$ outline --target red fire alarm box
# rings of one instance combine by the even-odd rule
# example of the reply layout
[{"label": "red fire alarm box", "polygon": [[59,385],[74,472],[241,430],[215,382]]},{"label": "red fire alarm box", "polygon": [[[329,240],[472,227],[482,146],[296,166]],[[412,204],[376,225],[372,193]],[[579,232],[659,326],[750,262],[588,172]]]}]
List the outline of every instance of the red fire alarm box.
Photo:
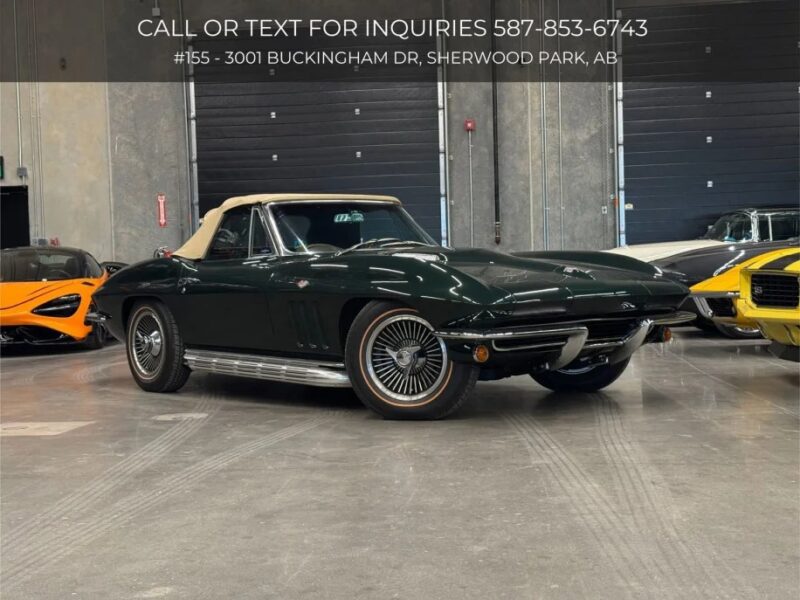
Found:
[{"label": "red fire alarm box", "polygon": [[159,227],[163,228],[167,226],[166,199],[166,195],[163,193],[157,193],[157,213],[158,223]]},{"label": "red fire alarm box", "polygon": [[476,129],[476,123],[475,119],[466,119],[464,122],[464,128],[466,132],[474,132]]}]

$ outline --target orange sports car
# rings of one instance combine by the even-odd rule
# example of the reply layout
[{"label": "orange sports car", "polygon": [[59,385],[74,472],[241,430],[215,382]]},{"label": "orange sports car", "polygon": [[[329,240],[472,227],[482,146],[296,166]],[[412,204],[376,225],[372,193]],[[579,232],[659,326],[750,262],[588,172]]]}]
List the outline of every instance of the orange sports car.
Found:
[{"label": "orange sports car", "polygon": [[82,250],[62,247],[43,246],[7,249],[0,252],[0,345],[78,343],[89,348],[98,348],[104,345],[106,338],[105,328],[99,320],[93,320],[91,295],[112,273],[122,267],[121,263],[104,263],[102,267],[90,254]]}]

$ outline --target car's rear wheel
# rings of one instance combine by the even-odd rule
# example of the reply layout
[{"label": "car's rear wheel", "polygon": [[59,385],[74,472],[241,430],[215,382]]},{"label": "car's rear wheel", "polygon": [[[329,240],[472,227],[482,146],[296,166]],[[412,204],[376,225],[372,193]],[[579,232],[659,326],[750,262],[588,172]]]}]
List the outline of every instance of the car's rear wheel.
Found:
[{"label": "car's rear wheel", "polygon": [[567,368],[556,371],[546,371],[535,373],[531,375],[536,382],[545,387],[557,392],[566,391],[595,392],[606,387],[618,379],[626,369],[630,358],[617,363],[572,369]]},{"label": "car's rear wheel", "polygon": [[459,408],[474,386],[478,369],[470,365],[455,363],[450,360],[445,344],[433,334],[433,327],[414,310],[390,302],[372,301],[358,314],[349,331],[346,342],[346,365],[354,390],[364,404],[386,418],[399,419],[437,419],[445,417]]},{"label": "car's rear wheel", "polygon": [[163,304],[157,301],[146,301],[138,303],[132,308],[127,326],[126,345],[129,367],[136,382],[144,390],[154,392],[172,392],[181,388],[185,383],[191,371],[183,362],[184,348],[181,336],[173,316],[169,309]]}]

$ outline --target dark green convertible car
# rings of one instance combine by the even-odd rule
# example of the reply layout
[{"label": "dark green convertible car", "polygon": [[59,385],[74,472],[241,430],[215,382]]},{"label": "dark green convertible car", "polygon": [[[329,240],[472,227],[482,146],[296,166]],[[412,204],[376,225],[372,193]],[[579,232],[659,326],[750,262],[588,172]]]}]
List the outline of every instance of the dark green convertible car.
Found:
[{"label": "dark green convertible car", "polygon": [[379,196],[321,195],[258,195],[230,199],[208,213],[196,234],[170,257],[142,262],[120,271],[93,295],[98,311],[92,316],[126,344],[130,369],[138,385],[151,392],[178,391],[193,370],[321,386],[352,387],[365,404],[387,418],[442,418],[458,408],[477,380],[528,374],[552,390],[597,391],[618,378],[639,345],[668,340],[668,325],[693,318],[677,310],[689,291],[682,285],[661,277],[659,269],[627,257],[595,252],[526,252],[512,255],[478,249],[448,249],[437,244],[410,218],[396,198]]}]

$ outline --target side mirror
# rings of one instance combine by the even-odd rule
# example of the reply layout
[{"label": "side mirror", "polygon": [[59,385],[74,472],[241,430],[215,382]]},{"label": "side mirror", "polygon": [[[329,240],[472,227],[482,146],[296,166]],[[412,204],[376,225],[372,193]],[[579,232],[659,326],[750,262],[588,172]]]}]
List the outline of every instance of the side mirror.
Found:
[{"label": "side mirror", "polygon": [[172,256],[172,250],[166,246],[160,246],[154,250],[153,254],[153,258],[168,258]]},{"label": "side mirror", "polygon": [[106,262],[102,262],[100,266],[111,276],[128,265],[126,263],[111,261]]}]

